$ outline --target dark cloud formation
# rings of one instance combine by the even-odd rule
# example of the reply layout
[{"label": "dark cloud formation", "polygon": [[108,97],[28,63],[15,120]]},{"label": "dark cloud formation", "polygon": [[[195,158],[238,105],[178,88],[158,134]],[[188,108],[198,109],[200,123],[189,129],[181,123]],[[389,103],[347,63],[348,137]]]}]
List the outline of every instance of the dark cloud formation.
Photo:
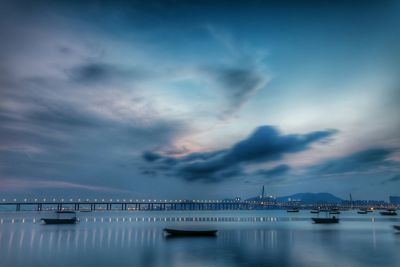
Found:
[{"label": "dark cloud formation", "polygon": [[[199,180],[209,182],[218,182],[231,177],[243,174],[243,166],[247,164],[274,161],[282,159],[285,154],[295,153],[309,149],[311,144],[318,142],[325,141],[335,133],[335,130],[317,131],[302,135],[297,134],[283,135],[274,127],[270,126],[261,126],[254,131],[249,137],[235,144],[228,149],[201,153],[193,153],[181,158],[175,158],[159,154],[155,152],[144,152],[143,157],[146,161],[157,164],[162,168],[172,172],[172,173],[189,181],[195,181]],[[271,175],[278,175],[288,171],[289,167],[285,165],[281,165],[274,169],[267,171]]]},{"label": "dark cloud formation", "polygon": [[148,72],[141,68],[129,68],[121,66],[122,65],[109,64],[102,62],[89,62],[75,67],[67,71],[67,73],[71,79],[75,82],[83,83],[112,82],[130,80],[135,80],[135,81],[143,79],[149,76]]},{"label": "dark cloud formation", "polygon": [[392,166],[395,162],[389,160],[389,156],[395,151],[393,149],[385,148],[373,148],[354,153],[348,156],[347,156],[326,161],[320,164],[310,167],[309,170],[313,173],[327,175],[333,175],[349,173],[356,172],[363,172],[376,169],[382,167],[388,166]]},{"label": "dark cloud formation", "polygon": [[255,94],[266,85],[268,80],[266,74],[262,72],[255,67],[254,66],[230,67],[219,66],[219,67],[214,66],[206,68],[206,72],[223,91],[227,98],[227,106],[224,112],[226,116],[236,112],[238,110]]},{"label": "dark cloud formation", "polygon": [[398,175],[395,175],[392,177],[383,181],[381,184],[391,183],[396,182],[400,182],[400,174],[396,174]]},{"label": "dark cloud formation", "polygon": [[282,164],[270,169],[264,169],[256,171],[255,174],[266,178],[269,178],[281,176],[287,174],[290,170],[291,169],[289,165],[283,164]]}]

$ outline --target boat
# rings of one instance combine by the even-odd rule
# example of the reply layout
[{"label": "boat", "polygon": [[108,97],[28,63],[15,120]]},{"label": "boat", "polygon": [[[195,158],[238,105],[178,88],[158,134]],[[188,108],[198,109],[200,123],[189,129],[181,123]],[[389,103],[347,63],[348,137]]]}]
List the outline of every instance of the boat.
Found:
[{"label": "boat", "polygon": [[393,225],[393,228],[396,230],[400,231],[400,225]]},{"label": "boat", "polygon": [[318,210],[311,210],[310,213],[317,214],[321,211]]},{"label": "boat", "polygon": [[327,210],[325,211],[326,217],[314,217],[310,218],[314,221],[315,224],[328,224],[339,223],[339,218],[335,216],[329,217],[328,214],[333,210]]},{"label": "boat", "polygon": [[299,208],[293,208],[291,209],[285,210],[290,213],[294,213],[299,212]]},{"label": "boat", "polygon": [[164,231],[168,234],[172,236],[215,236],[217,232],[217,230],[189,230],[177,229],[165,228]]},{"label": "boat", "polygon": [[366,214],[369,212],[366,210],[360,210],[356,213],[361,214]]},{"label": "boat", "polygon": [[[43,221],[45,225],[46,224],[74,224],[78,222],[78,220],[74,211],[56,211],[56,218],[41,218],[41,221]],[[71,215],[68,217],[63,215],[66,214]]]},{"label": "boat", "polygon": [[330,218],[329,217],[325,218],[322,218],[314,217],[311,219],[315,222],[313,223],[320,224],[328,224],[339,223],[339,218],[338,218],[334,216]]},{"label": "boat", "polygon": [[380,214],[384,216],[396,216],[397,214],[396,210],[392,209],[388,209],[385,211],[381,211]]}]

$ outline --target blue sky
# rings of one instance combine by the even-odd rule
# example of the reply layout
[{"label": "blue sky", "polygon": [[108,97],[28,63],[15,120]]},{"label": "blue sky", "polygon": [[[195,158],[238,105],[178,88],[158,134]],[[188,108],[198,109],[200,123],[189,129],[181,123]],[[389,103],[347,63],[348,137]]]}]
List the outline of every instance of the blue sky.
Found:
[{"label": "blue sky", "polygon": [[345,199],[351,192],[355,198],[386,199],[388,195],[399,195],[400,147],[400,94],[398,72],[400,65],[400,37],[399,4],[395,1],[229,1],[2,1],[0,7],[0,194],[6,197],[34,197],[123,196],[141,198],[218,198],[238,196],[247,197],[257,194],[263,184],[268,194],[283,195],[299,192],[331,192]]}]

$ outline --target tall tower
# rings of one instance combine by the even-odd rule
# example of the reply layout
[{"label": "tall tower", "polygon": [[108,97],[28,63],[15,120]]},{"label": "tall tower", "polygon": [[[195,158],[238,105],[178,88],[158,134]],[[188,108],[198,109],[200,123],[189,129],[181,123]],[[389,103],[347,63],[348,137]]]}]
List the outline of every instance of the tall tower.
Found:
[{"label": "tall tower", "polygon": [[351,193],[350,194],[350,201],[351,209],[353,209],[353,201]]},{"label": "tall tower", "polygon": [[264,199],[265,195],[264,184],[262,187],[262,192],[261,196],[262,200]]}]

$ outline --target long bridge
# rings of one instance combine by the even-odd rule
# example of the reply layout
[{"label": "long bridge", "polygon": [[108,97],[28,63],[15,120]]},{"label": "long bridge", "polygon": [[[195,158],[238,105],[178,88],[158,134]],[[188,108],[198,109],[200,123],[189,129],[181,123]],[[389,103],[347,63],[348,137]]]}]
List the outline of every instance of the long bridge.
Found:
[{"label": "long bridge", "polygon": [[[78,200],[68,199],[38,200],[39,199],[18,201],[15,199],[8,201],[4,198],[0,203],[1,210],[29,211],[60,210],[89,211],[93,211],[108,210],[106,211],[121,210],[137,211],[146,210],[150,211],[157,210],[240,210],[263,209],[284,209],[296,207],[300,208],[309,209],[317,207],[326,208],[338,208],[337,204],[306,205],[298,203],[282,203],[262,201],[247,201],[225,200],[147,200],[119,199],[115,200],[95,199]],[[341,206],[339,208],[350,208],[346,206]]]}]

